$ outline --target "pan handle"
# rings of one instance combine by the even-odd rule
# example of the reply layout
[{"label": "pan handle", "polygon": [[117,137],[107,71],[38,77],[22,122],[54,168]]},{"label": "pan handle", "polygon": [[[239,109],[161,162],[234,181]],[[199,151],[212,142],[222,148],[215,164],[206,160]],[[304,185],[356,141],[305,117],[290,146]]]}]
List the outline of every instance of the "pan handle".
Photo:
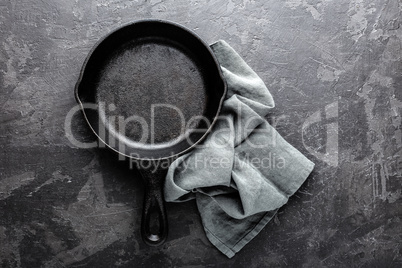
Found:
[{"label": "pan handle", "polygon": [[139,169],[145,184],[145,190],[141,228],[141,234],[145,243],[151,246],[157,246],[162,244],[166,240],[168,232],[168,227],[166,211],[164,203],[163,188],[165,179],[167,172],[167,168],[161,167],[156,167],[148,161],[141,167],[148,167]]}]

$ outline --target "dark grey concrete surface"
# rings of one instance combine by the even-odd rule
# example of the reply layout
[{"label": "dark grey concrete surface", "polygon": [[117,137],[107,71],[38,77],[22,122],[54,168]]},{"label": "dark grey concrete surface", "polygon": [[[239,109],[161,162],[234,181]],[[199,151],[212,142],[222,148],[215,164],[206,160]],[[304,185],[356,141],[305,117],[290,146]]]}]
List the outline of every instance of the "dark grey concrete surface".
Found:
[{"label": "dark grey concrete surface", "polygon": [[[402,154],[402,3],[398,0],[303,0],[159,1],[88,0],[62,1],[1,0],[0,5],[0,149],[0,267],[292,267],[402,267],[402,213],[401,206]],[[214,248],[205,237],[195,203],[168,204],[170,231],[168,241],[161,247],[149,248],[141,241],[139,231],[143,189],[138,174],[105,150],[76,148],[65,136],[66,115],[75,105],[73,89],[85,56],[98,39],[116,27],[134,20],[153,17],[172,20],[192,29],[209,43],[219,39],[226,39],[264,80],[274,97],[277,105],[268,119],[288,141],[316,163],[315,170],[298,192],[257,237],[232,259],[228,259]],[[95,141],[80,114],[73,118],[73,136],[81,141]]]}]

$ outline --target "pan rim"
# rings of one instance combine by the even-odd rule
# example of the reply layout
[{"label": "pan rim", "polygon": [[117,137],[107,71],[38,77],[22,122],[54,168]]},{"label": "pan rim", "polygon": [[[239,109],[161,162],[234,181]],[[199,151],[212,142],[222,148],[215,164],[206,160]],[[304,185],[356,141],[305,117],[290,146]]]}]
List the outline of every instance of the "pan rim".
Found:
[{"label": "pan rim", "polygon": [[[227,85],[220,65],[209,45],[198,35],[193,31],[186,27],[178,23],[169,20],[148,18],[144,19],[138,20],[124,24],[114,29],[99,39],[92,47],[88,53],[82,65],[78,79],[75,85],[74,92],[75,98],[84,116],[85,121],[100,142],[120,155],[124,156],[131,159],[140,161],[143,160],[162,160],[175,158],[190,151],[202,142],[211,131],[215,124],[221,111],[222,107],[227,91]],[[189,146],[179,152],[167,156],[157,157],[138,157],[124,153],[113,147],[100,137],[97,132],[93,127],[85,111],[84,103],[81,100],[79,96],[79,89],[84,77],[85,70],[87,69],[87,65],[93,54],[102,42],[115,33],[125,28],[142,23],[158,23],[171,25],[189,33],[208,51],[215,64],[217,73],[222,83],[222,95],[218,103],[216,112],[210,125],[200,138]]]}]

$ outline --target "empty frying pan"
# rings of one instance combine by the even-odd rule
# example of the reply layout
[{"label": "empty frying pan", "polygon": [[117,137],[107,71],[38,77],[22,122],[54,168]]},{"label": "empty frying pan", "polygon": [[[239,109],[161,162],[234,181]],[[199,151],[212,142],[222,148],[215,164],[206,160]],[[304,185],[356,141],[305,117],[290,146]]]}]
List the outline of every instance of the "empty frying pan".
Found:
[{"label": "empty frying pan", "polygon": [[226,85],[222,77],[221,69],[210,48],[196,34],[182,26],[172,22],[159,20],[141,20],[124,26],[112,32],[98,42],[90,52],[83,65],[75,90],[75,97],[89,126],[102,143],[120,155],[136,162],[145,184],[144,206],[142,215],[141,232],[144,241],[150,245],[158,245],[164,242],[167,236],[167,221],[163,198],[163,186],[168,166],[172,159],[189,151],[202,142],[211,129],[219,113],[226,91]]}]

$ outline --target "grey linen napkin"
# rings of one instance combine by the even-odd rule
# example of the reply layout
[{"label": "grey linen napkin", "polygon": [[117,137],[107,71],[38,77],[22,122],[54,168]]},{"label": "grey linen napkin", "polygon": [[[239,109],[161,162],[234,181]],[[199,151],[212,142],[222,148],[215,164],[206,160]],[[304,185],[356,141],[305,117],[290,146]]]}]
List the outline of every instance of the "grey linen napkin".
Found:
[{"label": "grey linen napkin", "polygon": [[314,168],[314,164],[283,139],[278,133],[264,118],[274,106],[273,98],[261,79],[225,41],[218,41],[210,46],[221,66],[228,90],[219,119],[202,146],[195,149],[191,152],[176,159],[169,168],[165,185],[165,200],[169,202],[182,202],[195,198],[205,232],[210,242],[218,248],[222,253],[231,258],[263,229],[262,228],[272,219],[279,208],[287,203],[289,197],[295,193]]}]

